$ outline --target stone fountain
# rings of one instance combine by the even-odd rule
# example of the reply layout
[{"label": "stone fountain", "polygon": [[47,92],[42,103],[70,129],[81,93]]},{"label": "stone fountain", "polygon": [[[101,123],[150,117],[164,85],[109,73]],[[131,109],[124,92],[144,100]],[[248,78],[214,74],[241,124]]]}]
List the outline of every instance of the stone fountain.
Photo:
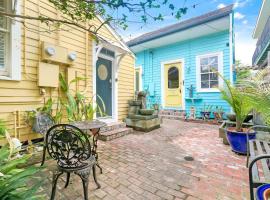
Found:
[{"label": "stone fountain", "polygon": [[146,99],[147,93],[143,91],[142,91],[137,94],[137,96],[136,100],[130,100],[129,103],[129,107],[128,116],[125,121],[127,125],[127,126],[131,127],[136,130],[141,131],[148,132],[155,129],[160,128],[161,121],[159,118],[157,113],[153,113],[156,111],[152,109],[146,109]]}]

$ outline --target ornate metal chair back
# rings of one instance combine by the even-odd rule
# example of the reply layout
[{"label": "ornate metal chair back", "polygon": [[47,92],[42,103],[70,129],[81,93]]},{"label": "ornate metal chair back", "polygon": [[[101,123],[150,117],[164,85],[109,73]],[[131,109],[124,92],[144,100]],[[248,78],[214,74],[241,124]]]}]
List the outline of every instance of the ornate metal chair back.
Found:
[{"label": "ornate metal chair back", "polygon": [[59,124],[51,127],[48,131],[46,135],[46,139],[45,141],[47,146],[47,150],[49,154],[53,159],[57,161],[59,167],[67,169],[71,169],[82,168],[88,165],[88,160],[91,155],[91,145],[89,141],[88,136],[78,128],[74,126],[65,124]]}]

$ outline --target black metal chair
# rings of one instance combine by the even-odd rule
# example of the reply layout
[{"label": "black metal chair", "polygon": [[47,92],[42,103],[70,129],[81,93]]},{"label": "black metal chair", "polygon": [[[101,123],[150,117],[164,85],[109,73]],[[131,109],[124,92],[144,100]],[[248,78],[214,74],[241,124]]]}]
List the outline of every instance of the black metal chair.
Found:
[{"label": "black metal chair", "polygon": [[88,136],[78,128],[74,126],[65,124],[58,124],[50,128],[47,132],[45,140],[46,148],[49,154],[53,159],[57,161],[57,169],[54,173],[52,187],[51,200],[55,198],[56,187],[58,178],[65,172],[67,176],[65,188],[69,185],[70,176],[72,172],[77,175],[81,178],[83,186],[84,194],[84,199],[88,200],[88,189],[89,177],[92,168],[94,180],[98,188],[100,188],[100,184],[97,182],[96,175],[96,161],[95,157],[91,154],[91,145],[89,141]]}]

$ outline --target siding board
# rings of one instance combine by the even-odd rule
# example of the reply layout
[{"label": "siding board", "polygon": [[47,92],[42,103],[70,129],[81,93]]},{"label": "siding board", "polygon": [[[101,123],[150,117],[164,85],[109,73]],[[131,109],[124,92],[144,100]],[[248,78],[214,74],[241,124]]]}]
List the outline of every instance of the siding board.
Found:
[{"label": "siding board", "polygon": [[[94,67],[92,62],[93,58],[92,46],[93,40],[89,34],[76,28],[64,25],[64,28],[70,30],[68,31],[44,32],[49,30],[48,29],[45,24],[34,20],[25,20],[25,26],[22,26],[22,54],[21,58],[22,64],[22,81],[10,81],[0,80],[0,118],[7,122],[9,130],[14,135],[14,112],[18,110],[22,112],[22,118],[26,111],[42,106],[44,99],[40,94],[40,90],[37,84],[38,77],[37,76],[37,67],[40,60],[40,46],[43,41],[62,46],[77,52],[77,59],[71,67],[75,69],[83,76],[87,76],[88,78],[87,82],[83,81],[80,81],[79,86],[79,90],[86,91],[86,96],[89,98],[93,96],[92,92],[93,90],[92,84],[93,68]],[[118,116],[119,120],[123,120],[127,114],[128,106],[127,101],[134,98],[134,58],[128,54],[121,61],[118,73],[119,78],[118,85],[118,108],[119,106]],[[46,0],[26,0],[21,2],[22,14],[25,10],[25,15],[38,16],[40,12],[44,15],[54,18],[65,18],[57,13],[56,9]],[[32,133],[28,127],[17,131],[20,133],[20,140],[30,140],[41,136],[38,134]],[[108,39],[115,42],[119,42],[118,38],[113,35],[105,26],[100,29],[99,34]],[[55,100],[58,96],[58,89],[51,89],[47,88],[45,99],[47,99],[51,96]],[[65,72],[66,68],[65,66],[60,65],[60,71]],[[92,22],[95,24],[101,24],[101,22],[97,19]],[[25,6],[22,2],[26,2]],[[25,124],[23,120],[21,124]]]}]

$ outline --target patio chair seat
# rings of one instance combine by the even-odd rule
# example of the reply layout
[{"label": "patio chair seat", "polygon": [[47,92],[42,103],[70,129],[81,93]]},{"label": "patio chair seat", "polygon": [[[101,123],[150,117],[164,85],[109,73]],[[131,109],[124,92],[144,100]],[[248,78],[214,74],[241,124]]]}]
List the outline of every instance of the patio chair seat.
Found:
[{"label": "patio chair seat", "polygon": [[44,153],[43,157],[43,161],[45,161],[45,154],[46,150],[53,159],[57,161],[57,170],[54,171],[53,178],[52,190],[50,199],[54,200],[56,191],[56,187],[58,179],[63,173],[67,173],[65,188],[69,185],[70,175],[74,173],[80,177],[82,181],[84,194],[84,200],[88,200],[88,191],[89,177],[92,169],[94,181],[99,189],[101,185],[97,182],[96,175],[96,159],[94,154],[93,156],[91,145],[88,136],[82,131],[78,128],[72,125],[66,124],[59,124],[51,127],[47,132],[45,140]]},{"label": "patio chair seat", "polygon": [[89,156],[91,157],[87,159],[84,163],[77,167],[73,167],[69,168],[64,166],[61,166],[59,163],[58,168],[65,171],[67,171],[72,172],[85,169],[87,168],[91,168],[92,166],[96,164],[96,160],[94,156],[92,155],[93,156]]}]

